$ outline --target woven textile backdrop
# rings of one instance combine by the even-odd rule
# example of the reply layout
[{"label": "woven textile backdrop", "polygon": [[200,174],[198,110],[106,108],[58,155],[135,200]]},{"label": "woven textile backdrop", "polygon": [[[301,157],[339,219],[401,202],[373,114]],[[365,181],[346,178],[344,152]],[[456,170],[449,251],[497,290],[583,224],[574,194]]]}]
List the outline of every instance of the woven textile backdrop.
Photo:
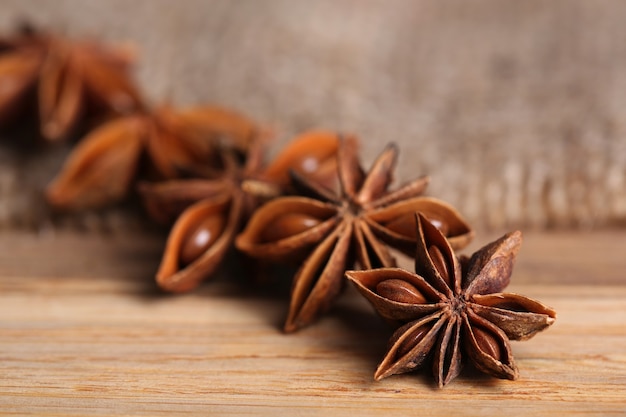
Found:
[{"label": "woven textile backdrop", "polygon": [[[109,41],[132,41],[140,52],[136,78],[154,103],[166,101],[181,105],[211,102],[234,108],[278,130],[278,145],[304,129],[321,127],[356,133],[363,141],[363,160],[368,165],[388,141],[396,141],[401,149],[397,181],[428,173],[433,178],[427,194],[452,202],[479,228],[527,227],[542,228],[600,227],[626,225],[626,1],[517,1],[483,0],[462,1],[366,0],[227,0],[191,1],[140,0],[130,1],[69,0],[49,2],[30,0],[0,0],[0,29],[7,34],[21,19],[74,36],[94,35]],[[51,217],[40,195],[42,187],[58,169],[68,149],[60,147],[31,154],[0,147],[0,226],[5,227],[35,227],[79,224],[97,227],[125,227],[124,213],[116,210],[85,214],[71,220]]]}]

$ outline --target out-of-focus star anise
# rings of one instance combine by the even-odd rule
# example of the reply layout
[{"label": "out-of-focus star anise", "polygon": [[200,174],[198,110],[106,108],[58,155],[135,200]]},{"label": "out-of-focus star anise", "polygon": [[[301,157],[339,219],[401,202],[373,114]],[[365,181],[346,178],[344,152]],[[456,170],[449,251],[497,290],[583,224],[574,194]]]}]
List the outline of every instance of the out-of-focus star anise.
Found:
[{"label": "out-of-focus star anise", "polygon": [[14,36],[3,40],[0,52],[0,123],[7,124],[24,110],[35,95],[37,100],[41,134],[47,141],[56,141],[67,138],[80,120],[89,117],[128,113],[142,107],[140,96],[129,76],[129,67],[133,59],[129,49],[120,47],[106,47],[94,41],[75,41],[48,33],[34,31],[29,28]]},{"label": "out-of-focus star anise", "polygon": [[337,169],[340,187],[339,192],[334,192],[313,181],[294,175],[294,180],[303,196],[280,197],[267,203],[255,211],[246,228],[237,238],[236,245],[243,252],[253,257],[279,262],[292,262],[305,259],[294,278],[289,311],[284,330],[290,332],[312,323],[322,312],[331,306],[343,286],[345,270],[353,267],[355,258],[361,268],[368,269],[396,265],[388,246],[413,254],[416,243],[415,227],[406,227],[414,224],[414,211],[422,211],[443,230],[454,246],[461,247],[468,243],[472,235],[470,227],[452,207],[436,199],[419,196],[428,184],[428,177],[419,178],[393,191],[388,191],[398,152],[394,145],[389,145],[377,159],[366,176],[360,165],[355,147],[345,140],[339,148]]},{"label": "out-of-focus star anise", "polygon": [[53,207],[65,210],[77,210],[100,207],[120,200],[125,197],[138,175],[141,161],[147,176],[156,180],[179,178],[185,168],[206,163],[218,157],[221,142],[229,142],[232,146],[245,151],[262,131],[256,124],[240,114],[217,107],[203,106],[180,110],[176,110],[168,106],[164,106],[152,112],[142,112],[112,120],[93,131],[79,143],[67,159],[61,171],[46,189],[46,198]]},{"label": "out-of-focus star anise", "polygon": [[305,133],[293,139],[266,168],[263,163],[263,144],[257,140],[245,155],[225,147],[220,153],[222,163],[207,170],[208,179],[182,179],[153,184],[143,183],[140,188],[147,210],[156,221],[167,222],[179,215],[171,230],[156,278],[158,285],[166,291],[177,292],[189,291],[211,276],[231,247],[235,236],[260,201],[284,192],[289,188],[288,173],[292,170],[306,177],[331,185],[335,182],[336,153],[339,141],[337,135],[331,132],[314,131]]},{"label": "out-of-focus star anise", "polygon": [[377,380],[396,374],[411,371],[431,362],[437,386],[442,387],[458,375],[463,362],[470,362],[481,371],[499,378],[514,379],[518,378],[518,369],[514,362],[509,340],[525,340],[552,324],[556,316],[555,311],[539,302],[517,294],[500,292],[509,284],[514,262],[522,240],[521,232],[512,232],[480,249],[471,258],[459,260],[455,255],[452,247],[439,230],[420,214],[417,222],[418,240],[414,273],[397,268],[386,268],[363,271],[350,271],[345,274],[373,305],[378,313],[387,320],[402,323],[391,338],[387,352],[375,374]]}]

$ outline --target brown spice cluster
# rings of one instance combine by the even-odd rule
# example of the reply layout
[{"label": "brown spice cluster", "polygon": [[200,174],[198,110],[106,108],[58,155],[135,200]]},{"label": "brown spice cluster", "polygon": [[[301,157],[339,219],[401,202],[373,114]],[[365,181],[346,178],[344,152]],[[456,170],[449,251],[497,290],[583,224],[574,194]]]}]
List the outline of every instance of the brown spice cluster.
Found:
[{"label": "brown spice cluster", "polygon": [[[51,34],[24,29],[17,35],[0,40],[0,121],[9,123],[29,103],[30,93],[36,91],[41,135],[50,141],[69,137],[83,115],[95,109],[106,113],[105,122],[84,136],[45,192],[50,205],[60,210],[81,210],[114,204],[138,190],[150,218],[171,228],[155,281],[165,292],[188,292],[213,275],[231,249],[261,261],[301,265],[294,276],[284,332],[293,332],[312,324],[333,306],[345,283],[351,281],[381,317],[397,328],[374,378],[378,379],[430,365],[440,388],[456,377],[465,362],[497,378],[517,379],[518,373],[508,341],[528,339],[554,322],[556,314],[550,307],[520,295],[505,292],[522,239],[520,232],[509,233],[467,258],[455,254],[472,240],[474,232],[457,210],[441,200],[423,195],[430,179],[424,175],[392,189],[398,148],[390,143],[366,172],[359,160],[357,138],[328,131],[308,131],[294,138],[270,163],[263,158],[271,136],[270,131],[237,112],[204,104],[181,110],[165,105],[155,108],[147,107],[128,75],[129,56],[121,51],[92,42],[76,42]],[[409,256],[415,259],[415,273],[398,268],[395,256]]]},{"label": "brown spice cluster", "polygon": [[141,99],[135,86],[129,77],[129,68],[134,59],[132,52],[124,47],[106,47],[96,41],[74,41],[57,35],[36,30],[25,24],[16,34],[0,39],[0,123],[7,124],[32,107],[38,113],[41,136],[47,141],[56,141],[67,139],[83,118],[113,116],[126,113],[142,107]]},{"label": "brown spice cluster", "polygon": [[515,379],[519,376],[508,340],[525,340],[552,324],[556,316],[555,311],[539,302],[517,294],[502,292],[509,283],[514,261],[522,240],[521,233],[517,231],[508,234],[482,248],[470,258],[457,258],[448,239],[420,212],[415,219],[418,238],[415,256],[415,273],[396,268],[384,268],[362,271],[347,271],[347,276],[370,302],[382,317],[401,325],[391,337],[387,353],[375,373],[376,379],[414,370],[430,361],[437,384],[442,387],[458,375],[464,360],[471,362],[479,370],[499,378]]}]

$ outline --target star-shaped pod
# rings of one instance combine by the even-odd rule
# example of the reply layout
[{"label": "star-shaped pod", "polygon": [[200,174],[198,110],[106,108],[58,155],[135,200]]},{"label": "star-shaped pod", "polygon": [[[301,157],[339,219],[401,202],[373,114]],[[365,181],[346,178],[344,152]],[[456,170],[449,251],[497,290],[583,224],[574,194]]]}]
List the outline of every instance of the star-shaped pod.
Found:
[{"label": "star-shaped pod", "polygon": [[367,269],[395,265],[389,246],[412,255],[416,242],[414,212],[419,211],[426,213],[430,221],[440,226],[455,247],[463,247],[472,238],[472,231],[455,209],[443,202],[433,198],[419,196],[427,186],[428,178],[423,177],[408,183],[394,191],[388,191],[398,152],[396,146],[390,144],[379,156],[367,174],[361,168],[355,148],[350,141],[343,141],[339,147],[337,169],[340,187],[336,193],[312,181],[293,175],[301,196],[282,197],[272,200],[255,211],[246,228],[237,238],[236,245],[243,252],[253,257],[276,262],[294,262],[304,260],[293,281],[289,312],[284,328],[288,333],[311,323],[334,302],[343,284],[345,270],[352,268],[356,260],[361,268]]},{"label": "star-shaped pod", "polygon": [[[217,107],[201,106],[180,110],[165,106],[150,112],[142,112],[115,119],[95,130],[82,140],[68,157],[61,171],[46,189],[47,201],[55,208],[66,210],[79,210],[99,207],[119,201],[128,194],[142,167],[145,174],[157,180],[165,180],[181,177],[182,169],[197,165],[205,165],[219,153],[220,142],[227,141],[230,145],[245,151],[262,131],[255,123],[238,113]],[[144,164],[141,168],[142,156]]]},{"label": "star-shaped pod", "polygon": [[456,257],[450,244],[436,227],[420,214],[417,223],[418,240],[414,273],[397,268],[385,268],[363,271],[350,271],[346,274],[382,317],[390,321],[402,324],[391,337],[388,350],[374,375],[377,380],[396,374],[412,371],[431,363],[437,385],[442,387],[458,375],[464,362],[470,362],[478,369],[497,378],[514,379],[518,378],[518,369],[514,361],[509,340],[526,340],[555,322],[556,311],[538,302],[518,294],[502,292],[509,283],[515,259],[522,241],[521,232],[512,232],[480,249],[469,259],[462,262]]},{"label": "star-shaped pod", "polygon": [[254,208],[267,197],[273,196],[288,191],[288,172],[293,170],[308,178],[313,178],[325,184],[333,185],[337,172],[328,168],[336,166],[336,155],[338,144],[338,136],[331,132],[313,131],[297,136],[266,167],[263,161],[263,144],[258,140],[250,149],[244,159],[231,150],[225,149],[220,153],[223,161],[221,170],[210,170],[216,174],[210,178],[184,179],[152,184],[142,183],[140,189],[146,208],[152,217],[163,223],[176,219],[168,237],[161,263],[156,275],[156,281],[162,289],[172,292],[185,292],[194,288],[204,280],[210,277],[223,260],[241,226],[246,222]]},{"label": "star-shaped pod", "polygon": [[87,116],[118,114],[124,114],[142,107],[140,96],[129,75],[129,69],[132,58],[128,50],[120,47],[106,47],[96,42],[88,41],[75,41],[48,33],[34,31],[32,28],[25,28],[22,33],[4,40],[0,53],[0,122],[7,124],[27,108],[32,96],[36,96],[42,136],[49,141],[56,141],[67,138],[80,121]]}]

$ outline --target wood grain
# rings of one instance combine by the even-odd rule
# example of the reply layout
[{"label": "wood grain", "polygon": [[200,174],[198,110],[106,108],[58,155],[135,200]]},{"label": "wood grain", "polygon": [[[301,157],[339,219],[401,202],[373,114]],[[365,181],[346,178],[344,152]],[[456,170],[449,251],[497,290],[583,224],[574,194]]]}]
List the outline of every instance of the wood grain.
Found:
[{"label": "wood grain", "polygon": [[391,332],[350,288],[332,313],[315,326],[289,336],[278,331],[286,311],[285,289],[277,285],[262,288],[246,285],[245,277],[225,274],[190,295],[170,296],[156,292],[150,276],[155,270],[162,242],[155,237],[99,237],[71,234],[48,236],[3,234],[0,241],[0,415],[184,415],[188,414],[231,415],[377,415],[620,415],[626,413],[626,289],[625,233],[599,232],[591,234],[528,234],[510,288],[554,306],[558,313],[556,325],[529,341],[512,343],[521,375],[518,381],[501,381],[467,372],[441,391],[436,388],[428,371],[373,381],[373,374]]}]

